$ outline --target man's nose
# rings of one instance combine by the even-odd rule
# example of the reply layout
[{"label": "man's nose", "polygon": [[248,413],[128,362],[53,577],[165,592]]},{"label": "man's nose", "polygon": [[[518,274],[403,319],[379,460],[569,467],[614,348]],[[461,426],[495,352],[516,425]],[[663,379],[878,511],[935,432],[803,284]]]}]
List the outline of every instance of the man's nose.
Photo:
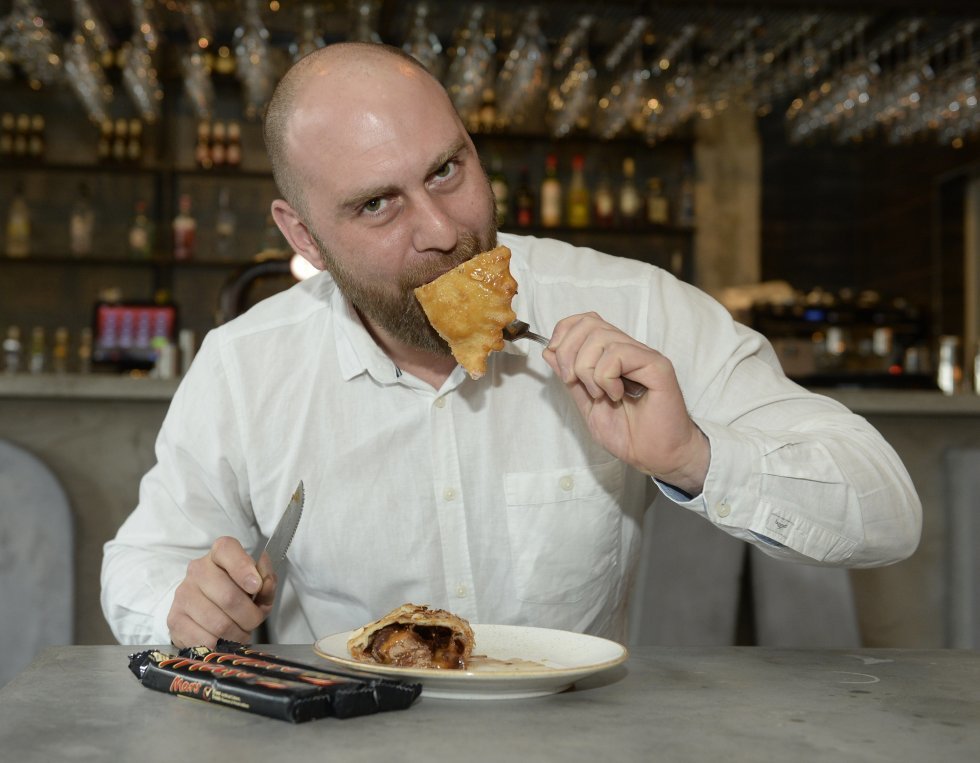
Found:
[{"label": "man's nose", "polygon": [[458,233],[456,223],[444,207],[441,199],[427,194],[423,194],[413,202],[413,246],[418,252],[437,251],[448,253],[454,250],[458,242]]}]

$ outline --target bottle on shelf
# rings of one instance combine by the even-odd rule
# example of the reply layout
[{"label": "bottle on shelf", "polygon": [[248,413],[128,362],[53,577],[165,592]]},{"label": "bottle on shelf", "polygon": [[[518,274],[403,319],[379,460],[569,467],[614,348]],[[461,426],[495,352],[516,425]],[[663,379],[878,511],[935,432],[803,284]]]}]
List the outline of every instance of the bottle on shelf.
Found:
[{"label": "bottle on shelf", "polygon": [[543,227],[557,227],[561,225],[562,219],[562,186],[557,174],[557,157],[553,154],[549,154],[546,160],[545,175],[540,188],[540,222]]},{"label": "bottle on shelf", "polygon": [[91,199],[91,191],[87,183],[81,182],[79,186],[76,199],[73,205],[69,220],[69,248],[72,255],[77,257],[90,255],[92,251],[92,246],[95,221],[95,214]]},{"label": "bottle on shelf", "polygon": [[86,326],[82,328],[79,335],[78,356],[78,372],[81,374],[87,374],[91,372],[92,362],[93,335],[91,327]]},{"label": "bottle on shelf", "polygon": [[189,194],[185,193],[180,195],[178,202],[178,213],[172,222],[173,238],[173,256],[175,260],[184,261],[192,259],[195,253],[197,223],[192,213],[192,200]]},{"label": "bottle on shelf", "polygon": [[17,326],[9,326],[7,330],[6,336],[2,344],[4,368],[4,372],[8,374],[15,374],[20,372],[22,367],[22,346],[20,328]]},{"label": "bottle on shelf", "polygon": [[489,176],[490,184],[494,195],[496,215],[496,221],[498,228],[503,227],[508,224],[509,220],[510,193],[508,181],[502,170],[501,160],[499,156],[494,155],[491,160],[491,170]]},{"label": "bottle on shelf", "polygon": [[35,326],[32,330],[28,365],[28,369],[31,374],[39,374],[45,372],[46,358],[45,333],[43,327]]},{"label": "bottle on shelf", "polygon": [[54,343],[52,349],[52,371],[57,374],[63,374],[67,373],[68,367],[69,345],[69,333],[67,327],[59,327],[55,330],[54,339]]},{"label": "bottle on shelf", "polygon": [[635,162],[632,157],[625,157],[622,164],[623,180],[619,190],[618,209],[620,225],[626,228],[633,228],[638,227],[641,220],[643,203],[637,184],[636,177]]},{"label": "bottle on shelf", "polygon": [[131,258],[144,260],[152,258],[153,236],[153,225],[147,214],[147,205],[145,200],[139,199],[135,204],[133,217],[131,221],[128,233],[128,249]]},{"label": "bottle on shelf", "polygon": [[13,145],[13,150],[14,156],[22,158],[28,156],[30,127],[30,115],[25,113],[17,114]]},{"label": "bottle on shelf", "polygon": [[18,181],[8,211],[5,232],[5,244],[6,254],[11,257],[25,257],[30,254],[31,234],[31,226],[30,211],[24,196],[23,184]]},{"label": "bottle on shelf", "polygon": [[681,181],[676,213],[676,223],[683,226],[690,226],[695,224],[694,182],[693,169],[689,164],[684,169]]},{"label": "bottle on shelf", "polygon": [[520,174],[520,181],[515,193],[514,209],[515,213],[515,222],[517,227],[526,228],[533,226],[535,214],[535,203],[534,195],[531,189],[527,167],[522,167]]},{"label": "bottle on shelf", "polygon": [[278,252],[283,250],[285,244],[285,240],[270,211],[266,216],[263,238],[263,252]]},{"label": "bottle on shelf", "polygon": [[210,143],[211,127],[209,122],[205,121],[200,121],[197,126],[197,140],[194,151],[195,161],[198,167],[202,169],[210,169],[212,165],[210,147]]},{"label": "bottle on shelf", "polygon": [[142,154],[142,147],[143,125],[142,121],[137,118],[132,118],[129,123],[129,136],[127,145],[126,156],[127,160],[134,162],[140,161]]},{"label": "bottle on shelf", "polygon": [[43,159],[45,152],[45,139],[44,135],[45,127],[45,117],[41,114],[34,114],[31,118],[30,132],[28,138],[28,155],[33,159]]},{"label": "bottle on shelf", "polygon": [[604,169],[600,174],[593,196],[593,216],[595,226],[603,228],[612,228],[615,223],[615,208],[616,204],[611,182],[608,171]]},{"label": "bottle on shelf", "polygon": [[581,228],[588,227],[591,221],[590,198],[590,193],[584,177],[584,157],[577,153],[572,160],[572,173],[568,187],[566,220],[570,227]]},{"label": "bottle on shelf", "polygon": [[665,225],[670,223],[669,201],[664,192],[662,180],[658,177],[650,177],[648,183],[646,204],[647,218],[647,222],[652,225]]},{"label": "bottle on shelf", "polygon": [[13,156],[13,148],[16,120],[14,114],[10,112],[4,112],[0,118],[0,158],[7,158]]},{"label": "bottle on shelf", "polygon": [[128,134],[129,124],[125,118],[119,118],[114,122],[111,156],[114,161],[120,162],[125,160],[127,153]]},{"label": "bottle on shelf", "polygon": [[237,219],[235,213],[231,208],[229,192],[227,186],[222,186],[218,192],[218,206],[215,221],[215,245],[216,255],[222,259],[230,259],[234,257],[235,251],[234,242],[237,226]]},{"label": "bottle on shelf", "polygon": [[210,151],[211,165],[215,167],[219,167],[224,165],[226,161],[226,135],[227,135],[225,123],[221,121],[217,121],[212,125],[211,136],[211,147]]},{"label": "bottle on shelf", "polygon": [[241,136],[241,129],[238,121],[231,121],[227,127],[227,139],[228,141],[225,158],[226,163],[229,167],[236,168],[240,166],[242,159]]},{"label": "bottle on shelf", "polygon": [[107,161],[112,157],[113,134],[113,124],[111,120],[105,119],[100,126],[100,133],[97,148],[97,157],[99,161]]}]

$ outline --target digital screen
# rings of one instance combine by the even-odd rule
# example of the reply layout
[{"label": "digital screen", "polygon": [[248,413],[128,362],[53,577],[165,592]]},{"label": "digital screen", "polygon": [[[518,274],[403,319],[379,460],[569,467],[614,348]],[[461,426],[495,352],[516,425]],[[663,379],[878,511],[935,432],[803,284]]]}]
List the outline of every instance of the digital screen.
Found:
[{"label": "digital screen", "polygon": [[93,334],[93,363],[117,366],[120,370],[153,368],[156,357],[155,340],[160,336],[168,342],[175,342],[177,331],[177,311],[175,305],[167,304],[98,303],[95,308]]}]

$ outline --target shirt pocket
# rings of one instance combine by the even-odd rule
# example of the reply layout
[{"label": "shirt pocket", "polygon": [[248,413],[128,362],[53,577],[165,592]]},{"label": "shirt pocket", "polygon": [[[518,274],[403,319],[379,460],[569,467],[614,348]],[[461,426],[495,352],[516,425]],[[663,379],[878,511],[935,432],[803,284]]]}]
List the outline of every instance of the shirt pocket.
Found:
[{"label": "shirt pocket", "polygon": [[609,591],[612,577],[617,573],[621,536],[622,515],[620,504],[623,492],[625,465],[618,460],[598,465],[554,470],[543,472],[512,472],[503,474],[507,512],[507,528],[517,596],[522,601],[541,604],[573,603]]}]

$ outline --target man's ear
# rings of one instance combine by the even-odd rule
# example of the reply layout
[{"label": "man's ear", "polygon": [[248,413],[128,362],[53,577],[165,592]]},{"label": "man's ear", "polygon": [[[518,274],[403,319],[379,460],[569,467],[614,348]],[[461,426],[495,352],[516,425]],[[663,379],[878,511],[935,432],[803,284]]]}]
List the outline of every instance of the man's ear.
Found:
[{"label": "man's ear", "polygon": [[310,234],[309,230],[298,214],[285,200],[277,199],[272,202],[271,209],[272,216],[278,227],[294,251],[300,255],[318,270],[324,270],[324,264],[318,247]]}]

